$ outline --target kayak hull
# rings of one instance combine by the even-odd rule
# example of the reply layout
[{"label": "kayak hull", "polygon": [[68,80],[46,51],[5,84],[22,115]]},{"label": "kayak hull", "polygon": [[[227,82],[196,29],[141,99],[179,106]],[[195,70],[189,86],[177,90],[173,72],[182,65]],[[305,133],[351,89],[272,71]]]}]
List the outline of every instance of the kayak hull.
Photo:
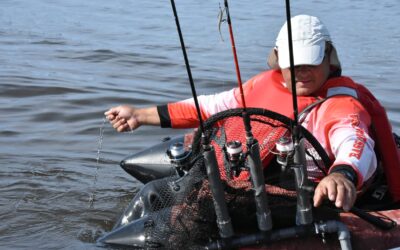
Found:
[{"label": "kayak hull", "polygon": [[184,136],[181,136],[170,139],[170,138],[164,140],[160,143],[148,148],[131,155],[123,159],[120,163],[120,165],[125,171],[136,179],[143,183],[147,183],[154,180],[175,175],[176,171],[175,167],[171,164],[171,160],[167,154],[167,152],[171,145],[179,142],[184,143]]}]

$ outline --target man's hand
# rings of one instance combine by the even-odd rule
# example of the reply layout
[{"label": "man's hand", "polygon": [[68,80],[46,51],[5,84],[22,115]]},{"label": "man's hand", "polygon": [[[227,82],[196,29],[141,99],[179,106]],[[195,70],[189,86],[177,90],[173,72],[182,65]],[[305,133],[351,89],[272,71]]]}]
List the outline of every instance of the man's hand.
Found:
[{"label": "man's hand", "polygon": [[110,122],[115,129],[119,132],[124,132],[136,129],[142,125],[149,125],[160,126],[160,119],[158,114],[157,107],[141,108],[136,108],[132,106],[126,105],[123,105],[112,108],[104,113],[106,117]]},{"label": "man's hand", "polygon": [[110,122],[115,129],[119,132],[124,132],[138,128],[140,124],[135,113],[138,110],[133,107],[126,105],[123,105],[112,108],[104,113],[106,117]]},{"label": "man's hand", "polygon": [[323,199],[327,198],[331,201],[334,202],[336,207],[341,208],[345,211],[349,211],[355,203],[356,197],[356,189],[353,183],[344,176],[344,174],[338,172],[336,173],[332,173],[325,177],[321,181],[318,185],[315,190],[314,197],[314,206],[317,207],[322,203]]}]

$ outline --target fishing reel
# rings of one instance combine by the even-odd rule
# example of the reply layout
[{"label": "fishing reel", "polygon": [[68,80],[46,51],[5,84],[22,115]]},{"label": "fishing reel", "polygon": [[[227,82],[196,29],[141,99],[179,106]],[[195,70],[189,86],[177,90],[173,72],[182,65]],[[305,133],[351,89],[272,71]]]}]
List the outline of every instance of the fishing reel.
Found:
[{"label": "fishing reel", "polygon": [[282,136],[276,143],[276,147],[277,155],[276,159],[279,164],[281,165],[282,169],[283,172],[289,164],[290,165],[293,161],[294,149],[294,145],[291,137],[287,136]]},{"label": "fishing reel", "polygon": [[188,169],[189,169],[190,165],[189,157],[191,153],[191,150],[186,149],[186,148],[183,143],[184,142],[177,142],[173,144],[172,144],[167,151],[167,154],[171,163],[175,168],[179,176],[182,177]]},{"label": "fishing reel", "polygon": [[231,176],[238,177],[242,171],[246,169],[245,164],[245,155],[243,152],[242,144],[240,141],[234,140],[232,141],[227,142],[224,148],[225,157],[230,167],[231,172]]}]

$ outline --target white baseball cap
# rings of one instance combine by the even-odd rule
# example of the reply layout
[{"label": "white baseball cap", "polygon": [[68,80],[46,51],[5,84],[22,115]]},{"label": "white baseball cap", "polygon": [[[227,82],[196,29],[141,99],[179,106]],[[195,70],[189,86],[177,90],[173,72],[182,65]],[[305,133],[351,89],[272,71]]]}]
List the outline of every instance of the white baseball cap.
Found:
[{"label": "white baseball cap", "polygon": [[[294,63],[295,66],[300,65],[317,65],[321,64],[323,59],[324,59],[326,42],[331,42],[331,37],[326,27],[317,17],[306,15],[299,15],[291,18],[292,36]],[[271,68],[280,68],[282,69],[290,67],[287,27],[287,23],[285,23],[281,29],[276,40],[276,47],[271,52],[268,59],[268,63]],[[335,66],[340,69],[341,69],[340,63],[335,49],[332,45],[331,60],[330,64]],[[276,53],[274,50],[278,50],[278,59]]]}]

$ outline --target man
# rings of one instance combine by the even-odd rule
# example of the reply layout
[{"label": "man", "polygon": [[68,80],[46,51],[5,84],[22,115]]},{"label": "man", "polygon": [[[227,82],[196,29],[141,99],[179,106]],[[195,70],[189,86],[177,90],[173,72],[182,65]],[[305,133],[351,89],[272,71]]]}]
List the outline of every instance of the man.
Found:
[{"label": "man", "polygon": [[[326,197],[338,207],[349,212],[356,199],[356,190],[362,188],[364,183],[373,176],[377,165],[377,161],[374,151],[374,142],[368,133],[371,122],[371,118],[368,112],[355,97],[359,85],[355,83],[349,78],[341,76],[341,67],[335,48],[332,43],[329,33],[324,24],[316,17],[305,15],[300,15],[292,18],[292,32],[294,57],[296,89],[298,97],[299,111],[303,110],[320,99],[328,98],[310,110],[302,121],[302,125],[314,135],[325,149],[334,162],[329,170],[329,174],[321,179],[315,190],[314,198],[314,206],[319,206]],[[268,109],[286,116],[292,116],[293,110],[291,99],[291,82],[287,29],[286,23],[280,31],[276,41],[276,47],[272,50],[267,62],[273,70],[263,72],[253,77],[243,85],[247,106]],[[139,109],[129,106],[120,106],[109,109],[105,114],[115,129],[120,132],[136,129],[142,125],[160,125],[164,127],[185,128],[198,126],[197,114],[192,99],[162,106]],[[215,95],[199,96],[199,102],[204,119],[218,112],[229,109],[242,107],[239,90],[237,88]]]}]

